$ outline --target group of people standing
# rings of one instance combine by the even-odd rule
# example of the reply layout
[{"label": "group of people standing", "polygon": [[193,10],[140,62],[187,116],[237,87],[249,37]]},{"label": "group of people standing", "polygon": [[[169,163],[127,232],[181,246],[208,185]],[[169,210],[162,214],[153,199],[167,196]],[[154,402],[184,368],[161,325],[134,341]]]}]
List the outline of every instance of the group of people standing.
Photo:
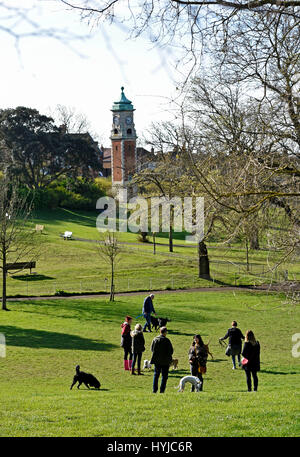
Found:
[{"label": "group of people standing", "polygon": [[[143,375],[141,368],[141,362],[142,354],[145,350],[145,342],[143,329],[141,324],[136,324],[135,328],[131,332],[132,317],[126,315],[125,322],[121,324],[122,331],[121,336],[121,345],[124,351],[124,370],[130,370],[132,375]],[[169,367],[172,361],[173,348],[170,340],[166,337],[167,333],[167,327],[160,327],[160,334],[154,338],[151,345],[152,357],[150,363],[154,365],[153,390],[155,394],[158,390],[158,383],[160,375],[162,375],[160,389],[160,393],[164,393],[166,386],[168,377]],[[135,368],[137,365],[137,373]]]},{"label": "group of people standing", "polygon": [[141,367],[141,362],[142,354],[145,350],[145,341],[141,324],[137,324],[132,332],[131,329],[132,317],[127,315],[124,322],[121,326],[122,330],[121,335],[121,345],[124,351],[124,370],[131,370],[131,374],[134,375],[136,374],[135,369],[137,363],[137,374],[142,376]]},{"label": "group of people standing", "polygon": [[[224,337],[218,340],[223,341],[229,339],[226,351],[226,355],[232,358],[233,369],[236,369],[236,356],[239,366],[245,369],[248,391],[252,391],[252,386],[251,375],[253,379],[254,391],[257,391],[258,385],[258,380],[257,373],[260,369],[260,344],[255,338],[253,331],[247,330],[245,337],[237,326],[237,322],[233,321],[231,327],[227,331]],[[143,312],[146,322],[144,329],[141,324],[136,324],[134,330],[131,330],[132,316],[126,316],[125,321],[121,326],[122,330],[121,339],[121,345],[124,351],[124,369],[131,371],[132,375],[142,375],[141,368],[141,364],[142,354],[145,350],[145,340],[143,334],[148,326],[150,332],[151,330],[151,313],[155,312],[152,301],[155,296],[152,294],[144,300]],[[173,349],[172,343],[167,337],[167,327],[161,327],[159,335],[154,338],[151,344],[151,349],[152,355],[150,363],[154,365],[153,389],[153,393],[158,392],[158,383],[161,374],[160,394],[165,392],[170,365],[172,361]],[[200,334],[196,334],[193,338],[188,354],[191,375],[199,378],[201,383],[200,390],[203,391],[203,376],[206,372],[206,367],[208,355],[208,347],[204,343]],[[245,340],[243,348],[242,347],[242,340]],[[196,387],[192,386],[192,392]]]},{"label": "group of people standing", "polygon": [[154,294],[151,294],[145,298],[143,305],[142,314],[146,320],[144,327],[139,324],[136,325],[134,330],[131,332],[132,316],[126,316],[125,321],[121,326],[122,330],[121,337],[121,345],[124,350],[124,370],[131,370],[132,375],[136,375],[135,367],[137,363],[137,374],[142,376],[141,367],[141,360],[142,354],[145,350],[145,341],[143,333],[147,331],[151,332],[151,315],[152,313],[156,314],[153,305]]},{"label": "group of people standing", "polygon": [[[226,351],[226,355],[232,358],[232,369],[236,370],[236,356],[238,361],[239,366],[245,370],[248,391],[252,391],[252,383],[251,376],[253,379],[253,390],[257,392],[258,382],[257,372],[260,371],[260,346],[259,341],[257,341],[252,330],[246,330],[245,337],[237,326],[237,322],[232,320],[231,328],[228,329],[224,337],[219,339],[220,342],[228,338],[229,339]],[[245,340],[243,348],[242,347],[242,340]]]}]

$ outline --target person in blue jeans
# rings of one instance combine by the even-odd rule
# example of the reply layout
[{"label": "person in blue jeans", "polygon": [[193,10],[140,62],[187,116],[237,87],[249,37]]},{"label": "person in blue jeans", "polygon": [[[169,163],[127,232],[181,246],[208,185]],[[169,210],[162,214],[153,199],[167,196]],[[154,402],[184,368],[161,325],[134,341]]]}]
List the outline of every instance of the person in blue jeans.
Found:
[{"label": "person in blue jeans", "polygon": [[158,390],[158,383],[160,375],[162,375],[160,387],[160,393],[164,393],[166,386],[168,377],[169,367],[172,360],[173,348],[170,340],[166,337],[167,333],[167,327],[160,327],[160,335],[158,336],[152,341],[151,348],[152,353],[151,364],[154,364],[153,390],[155,394]]},{"label": "person in blue jeans", "polygon": [[153,304],[154,294],[150,294],[149,296],[145,298],[143,305],[142,313],[144,316],[146,320],[146,322],[143,329],[143,333],[144,332],[148,331],[145,329],[148,327],[150,333],[151,331],[151,315],[152,311],[156,316],[156,313]]},{"label": "person in blue jeans", "polygon": [[236,364],[235,357],[237,356],[239,366],[241,367],[241,357],[242,345],[242,341],[245,338],[241,331],[237,326],[237,322],[236,321],[232,321],[231,328],[227,330],[227,331],[224,337],[219,339],[219,341],[222,341],[228,338],[229,338],[228,346],[226,351],[226,355],[231,356],[232,360],[233,367],[232,368],[234,371],[236,368]]}]

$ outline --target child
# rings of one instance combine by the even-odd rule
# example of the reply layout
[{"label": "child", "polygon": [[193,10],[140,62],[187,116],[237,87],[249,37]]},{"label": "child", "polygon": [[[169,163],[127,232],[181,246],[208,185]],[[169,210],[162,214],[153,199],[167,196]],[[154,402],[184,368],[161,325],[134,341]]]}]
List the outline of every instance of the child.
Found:
[{"label": "child", "polygon": [[[121,347],[123,347],[124,351],[124,369],[126,370],[130,370],[132,366],[132,348],[131,350],[132,343],[132,339],[130,334],[131,330],[130,326],[132,322],[132,318],[130,316],[126,316],[125,321],[121,326],[122,330],[121,337]],[[128,354],[129,356],[129,360],[127,360]]]},{"label": "child", "polygon": [[145,350],[145,341],[143,333],[143,329],[141,324],[137,324],[134,331],[132,333],[131,331],[132,342],[132,346],[133,360],[132,364],[131,373],[133,375],[135,375],[135,366],[137,360],[137,365],[138,375],[142,375],[141,370],[141,360],[142,354]]}]

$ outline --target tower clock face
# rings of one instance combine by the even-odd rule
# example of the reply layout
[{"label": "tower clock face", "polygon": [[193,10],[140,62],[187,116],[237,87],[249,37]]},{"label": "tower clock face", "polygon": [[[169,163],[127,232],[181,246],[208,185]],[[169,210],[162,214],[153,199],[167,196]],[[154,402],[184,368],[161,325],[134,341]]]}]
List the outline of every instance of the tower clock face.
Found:
[{"label": "tower clock face", "polygon": [[115,125],[119,125],[119,117],[118,116],[114,116],[113,118],[113,122]]},{"label": "tower clock face", "polygon": [[132,117],[131,116],[127,116],[126,119],[126,123],[127,125],[131,125],[132,123]]}]

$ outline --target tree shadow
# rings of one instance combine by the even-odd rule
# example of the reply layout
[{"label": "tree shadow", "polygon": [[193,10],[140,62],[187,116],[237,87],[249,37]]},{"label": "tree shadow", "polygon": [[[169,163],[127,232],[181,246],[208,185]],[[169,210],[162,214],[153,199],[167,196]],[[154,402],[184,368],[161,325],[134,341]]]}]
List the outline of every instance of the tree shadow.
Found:
[{"label": "tree shadow", "polygon": [[107,351],[117,347],[118,345],[81,337],[80,336],[61,333],[34,329],[26,329],[14,326],[4,326],[0,325],[0,332],[4,334],[6,339],[6,345],[11,346],[35,348],[41,348],[73,350],[84,350]]},{"label": "tree shadow", "polygon": [[[107,298],[107,302],[92,301],[87,305],[86,301],[83,297],[76,298],[72,297],[68,298],[61,297],[56,299],[50,299],[37,301],[29,300],[25,303],[29,305],[34,305],[34,307],[27,307],[22,310],[23,313],[45,315],[49,317],[59,313],[59,319],[70,319],[70,317],[75,318],[81,321],[94,321],[100,318],[102,322],[114,322],[119,323],[123,316],[120,319],[120,312],[118,306],[111,307],[108,314],[107,308],[108,300]],[[14,302],[12,298],[8,304],[12,306],[19,305],[19,302]]]},{"label": "tree shadow", "polygon": [[230,286],[233,284],[225,282],[224,282],[220,280],[215,279],[211,277],[210,278],[206,278],[209,282],[213,282],[215,284],[219,286]]},{"label": "tree shadow", "polygon": [[61,225],[62,222],[66,224],[66,225],[71,223],[81,225],[85,227],[91,227],[96,229],[96,219],[99,213],[95,210],[87,211],[83,211],[72,210],[65,208],[59,208],[51,211],[47,210],[41,210],[37,211],[34,215],[34,219],[38,219],[39,223],[43,222],[46,231],[47,225],[50,219],[52,225]]}]

